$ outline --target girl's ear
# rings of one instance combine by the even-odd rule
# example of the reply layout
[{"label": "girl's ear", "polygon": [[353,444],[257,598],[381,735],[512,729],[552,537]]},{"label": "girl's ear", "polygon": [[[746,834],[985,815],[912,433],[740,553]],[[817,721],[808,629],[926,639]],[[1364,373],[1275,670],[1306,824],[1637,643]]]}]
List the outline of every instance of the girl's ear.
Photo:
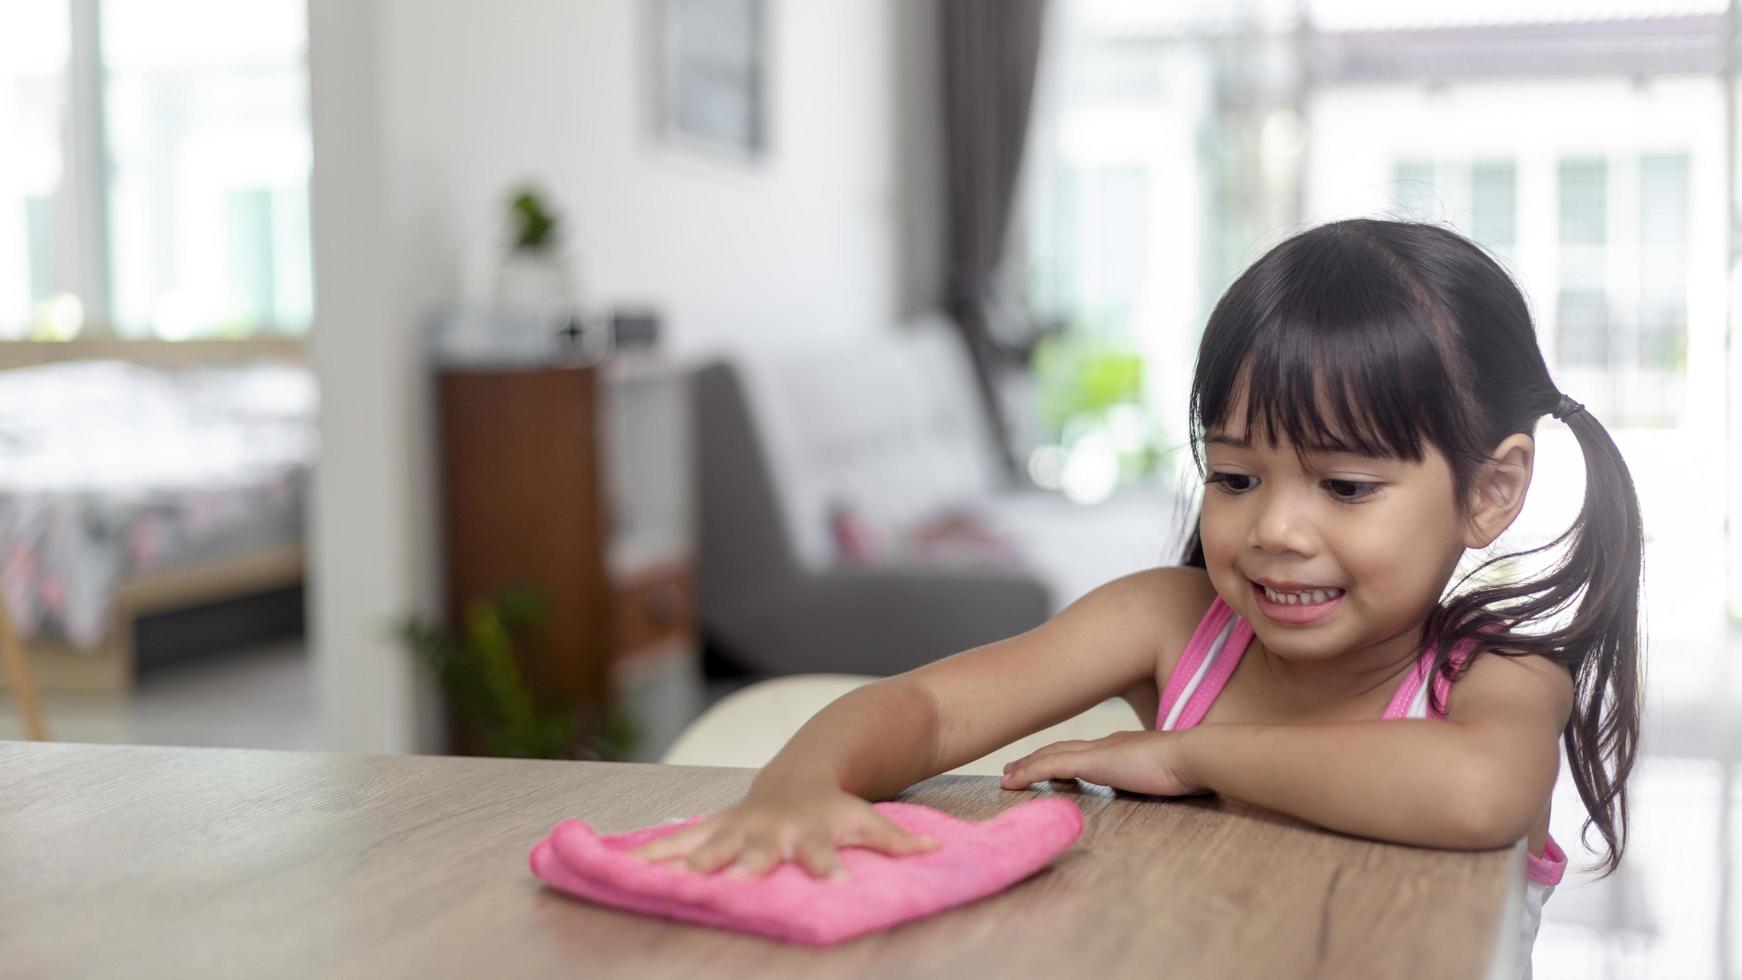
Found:
[{"label": "girl's ear", "polygon": [[1472,482],[1464,539],[1465,546],[1478,549],[1487,547],[1513,522],[1523,506],[1533,471],[1534,442],[1531,436],[1516,432],[1501,442],[1477,472]]}]

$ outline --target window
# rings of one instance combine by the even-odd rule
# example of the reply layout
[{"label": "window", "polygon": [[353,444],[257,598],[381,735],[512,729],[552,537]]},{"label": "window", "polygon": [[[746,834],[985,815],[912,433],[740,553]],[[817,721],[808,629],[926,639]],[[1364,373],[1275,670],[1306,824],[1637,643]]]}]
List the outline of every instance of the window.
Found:
[{"label": "window", "polygon": [[1647,368],[1677,372],[1685,372],[1688,316],[1687,297],[1689,177],[1689,157],[1685,154],[1644,156],[1640,162],[1640,264],[1639,362]]},{"label": "window", "polygon": [[1562,159],[1558,166],[1558,178],[1560,282],[1557,331],[1559,362],[1567,367],[1608,368],[1612,362],[1606,285],[1607,205],[1608,177],[1606,160],[1596,158]]},{"label": "window", "polygon": [[1470,232],[1473,239],[1504,261],[1511,262],[1517,242],[1517,166],[1513,160],[1486,160],[1474,162],[1470,169]]},{"label": "window", "polygon": [[1393,205],[1397,217],[1402,220],[1431,222],[1441,220],[1442,205],[1436,193],[1434,165],[1432,161],[1412,159],[1395,162],[1392,169]]},{"label": "window", "polygon": [[303,333],[311,319],[305,11],[302,0],[153,0],[11,0],[0,38],[0,145],[16,148],[0,159],[0,339],[61,339],[95,335],[168,339]]},{"label": "window", "polygon": [[1470,237],[1505,263],[1513,261],[1517,243],[1517,163],[1511,159],[1491,159],[1471,161],[1448,159],[1437,160],[1410,157],[1391,162],[1391,205],[1386,217],[1431,223],[1450,223],[1465,229]]},{"label": "window", "polygon": [[1609,416],[1619,422],[1645,426],[1672,425],[1684,410],[1688,356],[1690,157],[1681,152],[1562,159],[1557,166],[1560,284],[1557,301],[1556,329],[1559,365],[1597,372],[1579,378]]},{"label": "window", "polygon": [[[62,200],[67,168],[60,136],[67,97],[65,79],[70,47],[65,3],[58,0],[17,0],[7,14],[10,29],[0,32],[0,126],[6,152],[0,154],[0,312],[0,335],[18,336],[34,327],[40,332],[53,328],[57,297],[71,294],[71,255],[61,246],[73,237],[62,221],[70,216]],[[69,315],[63,304],[61,316]]]}]

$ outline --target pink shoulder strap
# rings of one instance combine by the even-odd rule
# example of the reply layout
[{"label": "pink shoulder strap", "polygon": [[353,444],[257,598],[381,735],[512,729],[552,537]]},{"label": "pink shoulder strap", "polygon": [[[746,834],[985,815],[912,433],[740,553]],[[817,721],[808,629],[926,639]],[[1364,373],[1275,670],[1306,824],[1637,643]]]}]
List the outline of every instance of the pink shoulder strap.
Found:
[{"label": "pink shoulder strap", "polygon": [[[1434,645],[1429,642],[1418,657],[1416,663],[1397,690],[1381,717],[1388,720],[1414,717],[1427,718],[1433,702],[1427,697],[1424,687],[1427,675],[1432,670]],[[1433,677],[1433,687],[1441,709],[1431,713],[1434,718],[1444,717],[1444,710],[1451,688],[1451,682],[1442,674]],[[1473,651],[1475,640],[1469,639],[1454,648],[1451,655],[1452,663],[1460,669]]]},{"label": "pink shoulder strap", "polygon": [[[1177,730],[1191,727],[1201,720],[1236,668],[1254,632],[1218,594],[1198,624],[1170,675],[1162,693],[1155,725],[1158,730]],[[1428,716],[1429,699],[1423,689],[1434,658],[1431,643],[1422,653],[1393,696],[1381,718],[1390,719]],[[1442,709],[1448,700],[1451,684],[1443,675],[1434,677],[1433,682]],[[1452,662],[1461,667],[1475,646],[1472,639],[1453,649]],[[1443,710],[1433,716],[1443,718]]]},{"label": "pink shoulder strap", "polygon": [[[1432,669],[1433,646],[1430,642],[1382,715],[1385,719],[1426,718],[1430,716],[1431,705],[1423,693],[1424,677]],[[1551,835],[1547,839],[1542,857],[1526,853],[1526,876],[1532,883],[1553,887],[1561,881],[1568,864],[1566,855]],[[1433,718],[1443,718],[1452,683],[1442,675],[1435,675],[1433,683],[1443,710],[1431,712]],[[1471,637],[1454,648],[1450,660],[1461,669],[1476,648],[1477,641]]]},{"label": "pink shoulder strap", "polygon": [[1235,615],[1234,610],[1217,595],[1194,631],[1178,661],[1172,669],[1163,691],[1155,725],[1158,730],[1177,730],[1191,727],[1200,721],[1233,672],[1253,635],[1249,624]]}]

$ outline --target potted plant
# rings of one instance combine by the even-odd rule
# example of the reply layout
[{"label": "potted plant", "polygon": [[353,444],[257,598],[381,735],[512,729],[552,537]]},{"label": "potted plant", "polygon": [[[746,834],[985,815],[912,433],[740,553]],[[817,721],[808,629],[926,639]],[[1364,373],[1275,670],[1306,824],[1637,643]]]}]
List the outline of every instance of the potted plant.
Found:
[{"label": "potted plant", "polygon": [[1144,401],[1145,360],[1135,345],[1086,326],[1047,335],[1032,350],[1031,368],[1038,391],[1038,411],[1046,439],[1062,471],[1058,476],[1071,491],[1075,472],[1075,488],[1096,499],[1112,492],[1116,486],[1153,477],[1160,473],[1164,458],[1160,433]]},{"label": "potted plant", "polygon": [[543,615],[543,600],[527,589],[507,589],[494,598],[477,599],[467,605],[459,632],[411,617],[399,624],[399,635],[413,655],[436,677],[449,712],[456,749],[465,754],[530,758],[620,760],[627,758],[639,739],[638,727],[627,712],[593,713],[578,705],[542,706],[525,685],[515,647]]},{"label": "potted plant", "polygon": [[560,218],[550,207],[543,192],[528,183],[515,189],[509,195],[507,214],[510,236],[507,252],[498,268],[497,300],[500,305],[524,310],[545,318],[564,321],[576,307],[576,291],[562,246]]}]

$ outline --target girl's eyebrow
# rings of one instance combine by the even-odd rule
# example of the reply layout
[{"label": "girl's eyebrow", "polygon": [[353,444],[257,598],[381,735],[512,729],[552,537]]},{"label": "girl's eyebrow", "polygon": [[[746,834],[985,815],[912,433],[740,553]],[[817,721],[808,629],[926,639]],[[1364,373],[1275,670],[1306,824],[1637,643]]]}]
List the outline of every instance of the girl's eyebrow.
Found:
[{"label": "girl's eyebrow", "polygon": [[1205,436],[1204,441],[1205,446],[1216,444],[1223,444],[1243,449],[1252,449],[1251,443],[1248,439],[1222,434],[1213,434]]}]

